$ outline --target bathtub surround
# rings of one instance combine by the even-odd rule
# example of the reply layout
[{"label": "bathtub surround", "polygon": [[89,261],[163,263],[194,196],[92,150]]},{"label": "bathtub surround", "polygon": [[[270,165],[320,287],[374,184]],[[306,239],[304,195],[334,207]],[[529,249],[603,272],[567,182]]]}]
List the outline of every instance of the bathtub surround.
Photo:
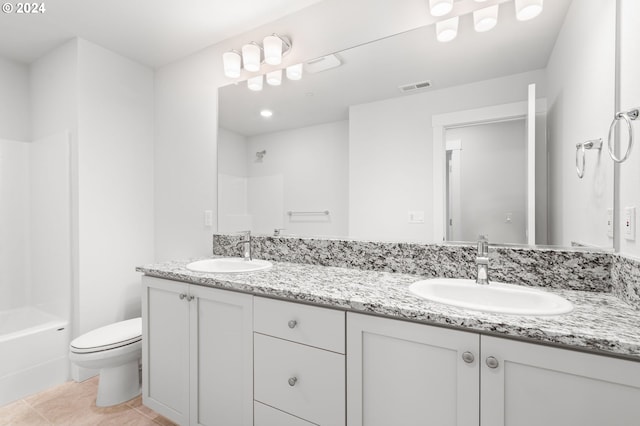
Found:
[{"label": "bathtub surround", "polygon": [[[475,262],[476,246],[468,244],[433,244],[403,243],[288,237],[273,237],[253,236],[253,258],[268,260],[410,274],[430,277],[475,278],[476,270]],[[611,272],[612,264],[612,255],[606,252],[536,248],[505,247],[490,248],[490,278],[495,281],[514,282],[524,285],[597,292],[612,292]],[[213,254],[221,256],[242,256],[236,243],[242,237],[235,235],[213,234]]]}]

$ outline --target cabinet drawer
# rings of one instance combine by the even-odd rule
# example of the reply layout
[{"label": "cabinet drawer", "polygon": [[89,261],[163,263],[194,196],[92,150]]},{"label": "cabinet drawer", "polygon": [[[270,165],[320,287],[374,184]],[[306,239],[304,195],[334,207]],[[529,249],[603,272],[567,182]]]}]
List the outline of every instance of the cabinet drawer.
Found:
[{"label": "cabinet drawer", "polygon": [[292,341],[344,354],[345,350],[345,313],[342,311],[270,299],[254,297],[254,331]]},{"label": "cabinet drawer", "polygon": [[345,356],[339,354],[255,333],[254,338],[254,399],[291,414],[320,425],[345,425]]},{"label": "cabinet drawer", "polygon": [[256,401],[254,404],[254,426],[314,426],[314,424],[279,410]]}]

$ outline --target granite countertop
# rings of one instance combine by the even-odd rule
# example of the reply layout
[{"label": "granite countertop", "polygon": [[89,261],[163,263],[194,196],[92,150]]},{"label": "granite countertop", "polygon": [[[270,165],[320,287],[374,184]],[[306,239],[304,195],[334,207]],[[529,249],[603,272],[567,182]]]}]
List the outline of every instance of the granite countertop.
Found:
[{"label": "granite countertop", "polygon": [[545,290],[564,297],[573,303],[574,309],[571,313],[559,316],[519,316],[480,312],[428,301],[412,294],[408,289],[410,284],[425,277],[415,275],[293,263],[274,262],[271,269],[249,273],[227,274],[209,274],[189,271],[184,266],[194,259],[141,266],[136,270],[147,275],[201,285],[314,304],[357,312],[377,314],[393,318],[417,321],[435,325],[441,325],[507,337],[523,338],[535,342],[549,343],[624,357],[640,361],[640,313],[633,307],[610,293],[605,293],[545,288]]}]

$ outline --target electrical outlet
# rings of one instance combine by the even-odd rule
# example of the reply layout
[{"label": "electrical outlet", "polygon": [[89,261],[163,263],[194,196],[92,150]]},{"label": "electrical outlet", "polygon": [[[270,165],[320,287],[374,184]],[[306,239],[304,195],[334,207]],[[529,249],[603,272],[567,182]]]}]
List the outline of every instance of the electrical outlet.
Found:
[{"label": "electrical outlet", "polygon": [[625,239],[631,241],[635,241],[635,207],[627,207],[624,209],[623,228],[623,234]]}]

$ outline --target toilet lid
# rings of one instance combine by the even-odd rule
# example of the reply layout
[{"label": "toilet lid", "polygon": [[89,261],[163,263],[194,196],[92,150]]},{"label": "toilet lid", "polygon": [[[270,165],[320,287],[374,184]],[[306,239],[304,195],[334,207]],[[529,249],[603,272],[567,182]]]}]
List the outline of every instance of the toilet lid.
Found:
[{"label": "toilet lid", "polygon": [[98,352],[124,346],[141,340],[141,331],[142,327],[141,318],[135,318],[128,320],[119,322],[102,327],[89,332],[78,337],[72,341],[70,346],[72,352],[79,353]]}]

